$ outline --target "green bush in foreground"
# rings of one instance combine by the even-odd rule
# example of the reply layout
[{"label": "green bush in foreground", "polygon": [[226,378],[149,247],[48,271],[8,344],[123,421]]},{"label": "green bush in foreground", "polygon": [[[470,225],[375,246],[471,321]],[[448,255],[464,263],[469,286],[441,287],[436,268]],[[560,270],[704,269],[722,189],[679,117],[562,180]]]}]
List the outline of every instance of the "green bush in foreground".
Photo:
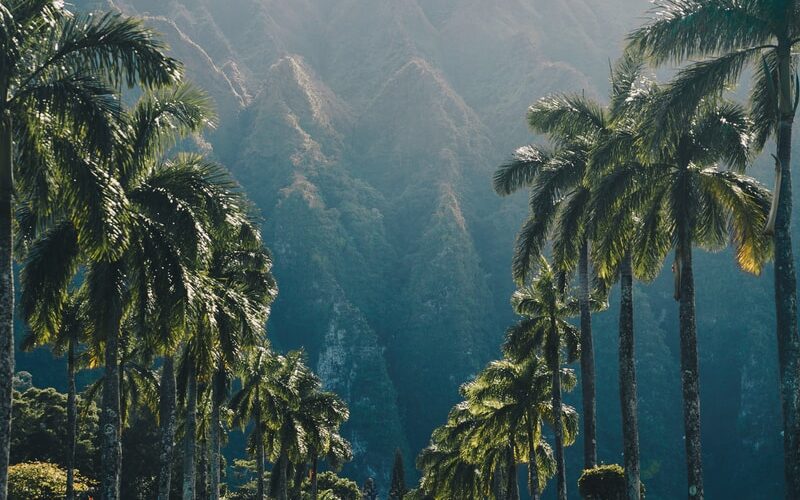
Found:
[{"label": "green bush in foreground", "polygon": [[[589,469],[585,469],[578,481],[579,491],[582,497],[587,500],[624,500],[626,496],[624,470],[620,465],[614,464],[602,465]],[[644,484],[641,487],[641,499],[644,500]]]},{"label": "green bush in foreground", "polygon": [[[59,500],[65,497],[66,491],[66,471],[54,464],[46,462],[24,462],[9,467],[8,500]],[[77,494],[88,492],[91,486],[88,481],[76,472],[74,486]]]}]

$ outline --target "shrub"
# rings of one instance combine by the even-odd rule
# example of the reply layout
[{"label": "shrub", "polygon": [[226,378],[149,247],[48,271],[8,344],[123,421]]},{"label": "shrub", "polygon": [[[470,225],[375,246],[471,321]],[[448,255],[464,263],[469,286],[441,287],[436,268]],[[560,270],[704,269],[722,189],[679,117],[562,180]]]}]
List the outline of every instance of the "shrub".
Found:
[{"label": "shrub", "polygon": [[[60,500],[66,495],[66,471],[54,464],[46,462],[27,462],[9,466],[8,491],[8,500]],[[76,471],[74,484],[76,493],[87,493],[90,489],[90,483]]]},{"label": "shrub", "polygon": [[360,492],[357,485],[354,481],[341,477],[330,471],[326,471],[318,474],[318,487],[321,492],[327,490],[331,492],[336,498],[343,500],[358,500],[360,497]]},{"label": "shrub", "polygon": [[[616,464],[610,464],[608,465],[602,465],[589,469],[584,470],[578,482],[579,490],[582,497],[587,500],[623,500],[626,498],[624,470],[622,467]],[[644,499],[644,486],[642,483],[641,490],[641,498]]]}]

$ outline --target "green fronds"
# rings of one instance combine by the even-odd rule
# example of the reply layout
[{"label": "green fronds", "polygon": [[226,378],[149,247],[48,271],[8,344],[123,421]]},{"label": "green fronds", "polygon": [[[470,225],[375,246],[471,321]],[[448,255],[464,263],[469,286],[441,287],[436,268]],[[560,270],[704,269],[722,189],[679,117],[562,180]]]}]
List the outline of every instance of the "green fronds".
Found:
[{"label": "green fronds", "polygon": [[[57,73],[62,67],[71,68],[82,74],[103,74],[114,88],[123,83],[131,87],[137,84],[153,87],[167,85],[179,79],[181,74],[181,66],[179,62],[165,55],[167,48],[152,29],[146,28],[141,20],[114,13],[109,13],[102,15],[84,14],[60,17],[55,29],[42,26],[40,31],[32,35],[41,38],[40,49],[33,61],[25,61],[30,73],[26,81],[35,80],[40,74]],[[14,61],[21,65],[23,61]]]},{"label": "green fronds", "polygon": [[776,132],[779,118],[778,95],[779,77],[776,53],[774,50],[761,52],[761,61],[753,64],[754,74],[750,93],[749,104],[754,130],[754,149],[761,150],[764,146],[768,138]]},{"label": "green fronds", "polygon": [[520,189],[528,187],[532,184],[536,175],[550,160],[551,153],[538,146],[532,145],[527,145],[516,150],[510,162],[498,167],[494,175],[493,185],[496,192],[501,195],[508,195]]},{"label": "green fronds", "polygon": [[731,241],[736,253],[737,264],[745,271],[755,274],[759,274],[764,264],[771,256],[772,249],[769,238],[764,234],[763,229],[768,215],[771,196],[767,189],[755,180],[746,176],[732,172],[707,169],[699,173],[698,183],[701,190],[716,201],[725,211]]},{"label": "green fronds", "polygon": [[44,117],[52,122],[47,125],[71,130],[74,137],[81,137],[92,150],[109,154],[109,145],[113,144],[119,132],[119,127],[114,118],[119,109],[119,101],[113,90],[92,74],[77,72],[58,76],[38,82],[33,82],[13,97],[10,104],[14,115],[21,119],[40,120]]},{"label": "green fronds", "polygon": [[77,270],[79,253],[78,236],[73,226],[68,222],[62,222],[49,229],[31,245],[20,276],[22,291],[20,306],[22,315],[34,334],[36,346],[53,341],[62,327],[64,312],[69,299],[70,287]]},{"label": "green fronds", "polygon": [[674,227],[673,221],[670,217],[666,194],[660,194],[650,199],[650,203],[641,210],[641,217],[635,235],[635,239],[630,248],[632,256],[632,266],[635,274],[640,280],[649,281],[655,279],[661,270],[664,261],[673,244]]},{"label": "green fronds", "polygon": [[74,144],[65,138],[56,143],[56,157],[60,162],[65,179],[61,186],[61,194],[68,203],[70,217],[78,232],[79,245],[93,259],[114,259],[119,257],[127,244],[127,224],[129,220],[129,209],[127,197],[118,181],[110,174],[104,165],[87,156]]},{"label": "green fronds", "polygon": [[774,37],[769,14],[765,12],[764,3],[753,0],[717,0],[713,1],[693,0],[659,0],[651,11],[650,21],[630,34],[628,38],[630,46],[642,51],[649,59],[658,64],[669,62],[679,63],[683,61],[735,51],[745,47],[751,47],[771,43]]},{"label": "green fronds", "polygon": [[[172,87],[145,93],[128,114],[128,128],[126,132],[128,136],[125,141],[127,161],[123,177],[128,179],[137,177],[147,165],[146,160],[160,157],[170,148],[189,135],[200,131],[205,127],[214,125],[215,115],[212,102],[206,93],[187,83],[182,83]],[[190,156],[183,161],[191,163]]]},{"label": "green fronds", "polygon": [[581,246],[586,239],[586,214],[590,212],[590,201],[591,193],[588,188],[581,186],[571,191],[562,202],[562,208],[559,212],[553,232],[553,259],[560,271],[570,274],[577,268]]},{"label": "green fronds", "polygon": [[540,99],[528,109],[528,123],[532,130],[547,134],[555,142],[572,142],[576,137],[589,136],[600,133],[606,128],[607,122],[606,112],[599,104],[582,95],[572,94],[555,94]]},{"label": "green fronds", "polygon": [[692,119],[703,100],[713,100],[719,98],[728,87],[738,81],[745,67],[758,59],[761,48],[748,48],[727,53],[715,58],[692,64],[682,69],[671,83],[664,88],[645,123],[650,130],[650,148],[657,148],[659,144],[669,140],[667,132],[679,130]]},{"label": "green fronds", "polygon": [[698,146],[693,162],[702,165],[714,164],[720,162],[732,169],[738,171],[743,171],[750,163],[754,155],[754,138],[752,133],[753,125],[746,111],[741,105],[728,101],[723,101],[701,107],[693,124],[693,134]]}]

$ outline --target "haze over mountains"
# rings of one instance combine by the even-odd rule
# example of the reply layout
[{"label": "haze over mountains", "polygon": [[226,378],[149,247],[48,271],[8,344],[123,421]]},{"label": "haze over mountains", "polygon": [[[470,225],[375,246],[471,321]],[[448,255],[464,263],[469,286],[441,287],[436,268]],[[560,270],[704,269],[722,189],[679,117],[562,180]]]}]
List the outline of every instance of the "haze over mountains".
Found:
[{"label": "haze over mountains", "polygon": [[[508,301],[512,288],[509,269],[514,237],[526,211],[526,195],[501,200],[491,190],[491,173],[516,147],[532,140],[525,123],[525,109],[535,99],[552,91],[582,91],[597,97],[606,94],[609,62],[619,55],[624,34],[637,25],[649,5],[645,0],[113,0],[113,7],[144,17],[166,36],[176,56],[186,63],[189,77],[212,94],[219,108],[220,126],[205,137],[216,156],[231,169],[265,217],[265,238],[274,255],[280,290],[269,327],[273,344],[282,349],[304,347],[321,377],[347,400],[353,414],[345,430],[357,454],[349,472],[360,480],[371,475],[386,483],[396,446],[412,459],[458,397],[457,387],[497,354],[505,329],[513,319]],[[775,466],[757,464],[759,482],[779,492],[781,468],[775,368],[758,360],[774,360],[768,282],[737,275],[727,255],[699,259],[726,278],[705,284],[699,269],[698,304],[704,390],[709,498],[722,498],[728,481],[756,451],[775,450]],[[643,470],[649,498],[671,498],[683,482],[680,400],[676,355],[677,331],[667,283],[637,288]],[[596,321],[601,460],[621,461],[616,378],[616,314],[613,310]],[[579,445],[575,445],[568,465],[574,477],[580,471]],[[744,325],[730,320],[736,310],[756,309]],[[774,434],[760,435],[753,427],[774,429]],[[710,296],[723,289],[731,301]],[[737,486],[744,495],[756,483]]]}]

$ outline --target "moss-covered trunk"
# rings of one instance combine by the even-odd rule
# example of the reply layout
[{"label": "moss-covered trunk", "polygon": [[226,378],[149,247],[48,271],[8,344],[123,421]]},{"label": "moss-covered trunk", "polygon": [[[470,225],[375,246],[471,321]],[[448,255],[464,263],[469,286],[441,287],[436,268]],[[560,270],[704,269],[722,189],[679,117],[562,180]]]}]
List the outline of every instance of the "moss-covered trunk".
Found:
[{"label": "moss-covered trunk", "polygon": [[596,381],[590,300],[590,291],[588,245],[585,240],[580,248],[579,269],[579,294],[581,355],[580,360],[583,415],[584,468],[591,468],[597,465],[596,394]]},{"label": "moss-covered trunk", "polygon": [[552,404],[556,468],[557,468],[557,495],[558,500],[567,500],[567,490],[565,464],[563,430],[561,419],[563,406],[560,371],[560,354],[559,350],[560,342],[558,336],[559,335],[555,321],[553,319],[551,326],[551,330],[549,334],[551,338],[548,343],[555,352],[552,353],[550,367],[552,371]]},{"label": "moss-covered trunk", "polygon": [[264,478],[265,470],[264,464],[265,458],[265,452],[263,440],[260,396],[258,389],[256,389],[255,399],[254,428],[256,444],[256,459],[257,481],[257,500],[264,500],[265,490]]},{"label": "moss-covered trunk", "polygon": [[210,500],[219,500],[220,496],[220,456],[221,446],[220,427],[221,423],[220,418],[220,411],[224,396],[224,384],[222,381],[222,368],[219,368],[214,376],[214,380],[212,384],[212,393],[211,398],[212,402],[209,428],[210,432],[209,478]]},{"label": "moss-covered trunk", "polygon": [[68,385],[67,412],[67,434],[68,438],[67,449],[67,480],[65,496],[66,500],[75,500],[74,482],[74,478],[77,438],[77,408],[76,381],[75,377],[76,373],[76,342],[74,338],[70,338],[69,343],[67,357]]},{"label": "moss-covered trunk", "polygon": [[197,382],[195,368],[190,359],[188,362],[186,392],[186,408],[184,445],[183,462],[183,477],[182,500],[195,500],[196,462],[196,440],[197,418]]},{"label": "moss-covered trunk", "polygon": [[516,446],[512,435],[510,438],[509,445],[507,451],[507,471],[506,478],[507,482],[506,491],[506,500],[519,500],[520,496],[518,480],[516,454],[515,450]]},{"label": "moss-covered trunk", "polygon": [[691,234],[686,219],[679,221],[677,254],[675,259],[678,263],[677,271],[680,275],[679,310],[680,338],[680,354],[684,420],[685,442],[688,485],[688,498],[692,500],[700,500],[704,498],[701,444],[700,415],[699,364],[698,357],[692,253],[692,245]]},{"label": "moss-covered trunk", "polygon": [[13,202],[13,154],[12,127],[10,116],[0,116],[0,500],[5,500],[7,496],[11,422],[14,366],[14,348],[13,315],[14,304],[12,220]]},{"label": "moss-covered trunk", "polygon": [[774,275],[777,328],[777,337],[782,406],[786,495],[787,499],[800,499],[800,339],[798,335],[797,312],[797,285],[791,235],[792,196],[791,146],[794,112],[792,85],[794,77],[790,44],[789,40],[779,40],[778,65],[780,82],[779,97],[779,121],[777,133],[777,153],[781,173],[774,233],[775,259]]},{"label": "moss-covered trunk", "polygon": [[640,500],[640,476],[637,387],[635,364],[633,281],[631,258],[628,253],[621,263],[620,279],[621,297],[619,323],[619,380],[622,421],[623,449],[626,489],[626,499],[631,500]]},{"label": "moss-covered trunk", "polygon": [[[116,500],[120,498],[120,482],[122,453],[121,446],[121,418],[119,349],[120,319],[118,314],[114,311],[109,311],[106,327],[105,360],[101,420],[100,424],[101,434],[101,463],[100,496],[101,500]],[[107,276],[116,279],[117,275],[116,269],[111,269]],[[108,267],[117,267],[112,264]]]},{"label": "moss-covered trunk", "polygon": [[176,384],[174,366],[174,356],[167,354],[164,358],[161,377],[160,390],[160,427],[161,439],[159,461],[158,500],[169,500],[172,470],[172,464],[174,455],[176,424]]}]

